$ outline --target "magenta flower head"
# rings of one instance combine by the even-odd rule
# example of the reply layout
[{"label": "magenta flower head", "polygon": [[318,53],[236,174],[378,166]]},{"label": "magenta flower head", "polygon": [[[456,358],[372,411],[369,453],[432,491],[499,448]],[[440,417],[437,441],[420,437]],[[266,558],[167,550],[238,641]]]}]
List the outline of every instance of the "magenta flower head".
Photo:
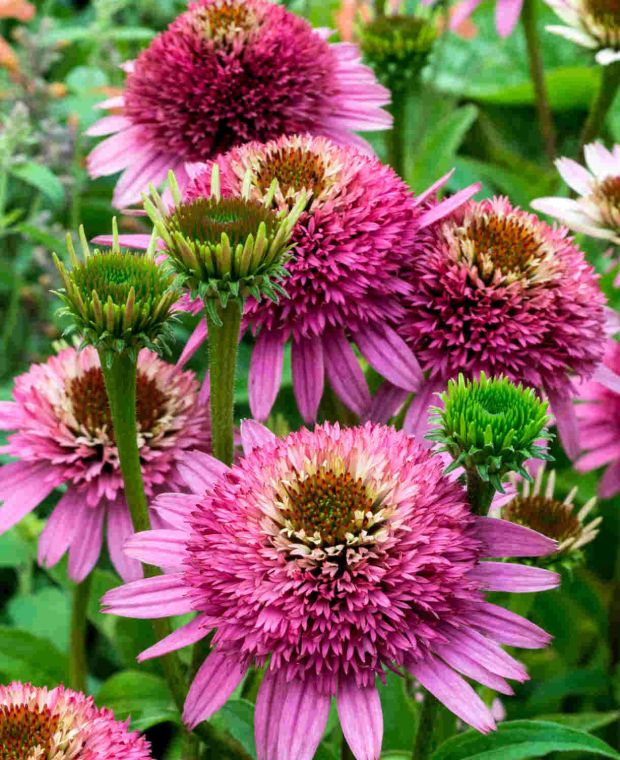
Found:
[{"label": "magenta flower head", "polygon": [[92,698],[81,693],[59,686],[51,690],[17,682],[0,687],[0,749],[3,758],[25,760],[147,760],[152,757],[148,742],[137,733],[128,731],[128,722],[118,722],[110,710],[97,708]]},{"label": "magenta flower head", "polygon": [[[250,368],[249,392],[252,415],[258,420],[267,418],[279,390],[285,344],[292,338],[292,368],[294,391],[303,420],[314,421],[327,377],[335,392],[352,411],[362,415],[370,401],[368,387],[351,343],[355,343],[368,362],[381,374],[402,389],[414,390],[422,379],[417,361],[393,327],[404,319],[403,297],[412,291],[401,275],[405,264],[419,256],[432,238],[426,227],[477,191],[476,185],[437,205],[433,195],[447,177],[417,199],[391,168],[351,147],[340,147],[325,138],[297,134],[264,144],[252,143],[232,150],[218,160],[223,195],[239,195],[249,180],[250,197],[263,202],[277,180],[273,206],[279,210],[292,208],[303,191],[311,198],[292,234],[293,250],[282,285],[288,296],[277,303],[248,301],[244,319],[257,337]],[[188,186],[187,201],[210,195],[211,165]]]},{"label": "magenta flower head", "polygon": [[246,422],[241,425],[245,456],[230,469],[206,455],[193,459],[195,496],[171,494],[160,497],[155,508],[175,529],[138,533],[125,545],[129,556],[165,567],[168,574],[115,588],[104,597],[105,611],[122,616],[147,618],[197,612],[196,618],[142,654],[140,659],[158,656],[204,638],[215,628],[212,652],[203,663],[189,691],[184,712],[184,722],[193,727],[220,709],[252,665],[266,668],[256,701],[255,734],[258,760],[311,760],[322,736],[333,696],[346,739],[358,760],[377,759],[381,751],[383,720],[376,682],[387,668],[411,673],[457,715],[484,733],[495,728],[491,713],[463,675],[505,693],[513,693],[505,679],[526,680],[525,668],[501,649],[500,644],[537,648],[548,644],[548,634],[522,618],[484,600],[484,590],[539,591],[557,586],[558,576],[547,571],[504,562],[480,562],[485,557],[545,555],[556,543],[529,529],[492,518],[474,518],[466,504],[462,487],[442,474],[444,464],[403,432],[373,424],[347,429],[327,424],[279,439],[256,422]]},{"label": "magenta flower head", "polygon": [[614,341],[608,341],[604,364],[608,374],[605,383],[591,381],[579,387],[576,411],[579,421],[580,445],[584,453],[576,464],[577,469],[583,473],[605,466],[607,468],[599,484],[599,494],[603,499],[611,498],[620,492],[620,345]]},{"label": "magenta flower head", "polygon": [[361,63],[357,46],[348,43],[328,44],[329,31],[312,29],[306,20],[266,0],[197,0],[125,68],[128,72],[124,95],[101,104],[105,108],[121,109],[121,114],[104,117],[89,130],[91,135],[111,135],[91,152],[87,162],[92,177],[124,172],[113,197],[117,207],[136,202],[149,183],[160,184],[172,168],[181,184],[187,180],[185,165],[206,160],[250,140],[266,141],[283,134],[304,131],[329,136],[339,143],[366,144],[352,132],[389,128],[392,118],[381,108],[389,102],[389,92],[377,82],[371,69]]},{"label": "magenta flower head", "polygon": [[[69,553],[69,576],[76,581],[82,581],[93,569],[101,551],[104,520],[107,520],[107,540],[110,557],[119,574],[126,580],[141,577],[141,566],[122,553],[123,542],[133,531],[129,512],[123,496],[123,484],[102,371],[96,349],[89,346],[78,352],[70,347],[42,364],[35,364],[15,381],[14,401],[0,403],[0,428],[13,431],[3,452],[17,458],[0,469],[0,533],[9,529],[40,503],[58,486],[67,486],[39,539],[39,563],[49,566],[56,564],[68,549]],[[187,449],[210,449],[209,409],[198,402],[199,385],[193,374],[166,363],[146,349],[138,354],[137,411],[142,471],[147,494],[151,496],[171,484],[182,484],[180,473]]]},{"label": "magenta flower head", "polygon": [[412,348],[428,378],[411,407],[406,421],[408,430],[421,430],[426,422],[428,405],[434,392],[445,388],[449,379],[457,376],[474,377],[483,371],[489,376],[501,376],[547,393],[564,444],[571,457],[578,453],[576,424],[572,402],[571,376],[591,377],[603,358],[605,342],[605,301],[592,268],[563,228],[552,228],[530,214],[512,206],[505,197],[469,203],[436,228],[437,242],[412,258],[409,280],[414,290],[400,333]]}]

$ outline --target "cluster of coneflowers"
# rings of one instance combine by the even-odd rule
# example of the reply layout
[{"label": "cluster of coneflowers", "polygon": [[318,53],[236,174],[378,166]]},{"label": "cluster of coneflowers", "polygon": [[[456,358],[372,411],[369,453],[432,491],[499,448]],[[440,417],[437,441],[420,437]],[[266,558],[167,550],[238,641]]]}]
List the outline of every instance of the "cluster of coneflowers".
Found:
[{"label": "cluster of coneflowers", "polygon": [[[353,133],[390,127],[389,95],[350,43],[329,44],[328,34],[267,0],[198,0],[130,64],[124,94],[103,105],[113,111],[89,131],[108,136],[88,157],[92,176],[123,172],[113,199],[117,207],[140,201],[154,234],[101,237],[93,251],[81,232],[80,257],[69,240],[70,264],[58,262],[64,312],[79,341],[16,379],[14,401],[0,403],[0,425],[11,432],[5,451],[15,459],[0,470],[0,530],[7,531],[59,487],[63,491],[39,539],[39,563],[53,566],[68,551],[70,576],[82,603],[105,537],[111,561],[125,584],[105,594],[105,613],[153,620],[158,641],[137,659],[165,656],[165,674],[186,727],[223,757],[248,758],[240,743],[208,722],[248,676],[259,680],[254,732],[258,760],[311,760],[324,734],[333,698],[348,751],[358,760],[379,760],[384,722],[377,685],[388,670],[413,677],[427,690],[422,709],[432,711],[435,699],[481,733],[495,729],[492,712],[470,681],[507,695],[528,673],[501,645],[540,649],[550,639],[536,624],[485,599],[487,590],[517,593],[550,590],[596,534],[600,518],[586,520],[595,502],[575,507],[575,493],[556,499],[554,473],[545,473],[551,414],[567,453],[584,470],[608,464],[600,495],[620,491],[620,353],[597,277],[565,227],[553,227],[504,198],[477,201],[477,185],[438,200],[449,174],[418,196]],[[78,692],[13,684],[0,690],[0,737],[14,757],[94,760],[149,757],[147,744]],[[537,207],[582,232],[617,242],[620,234],[620,153],[595,144],[586,147],[588,170],[565,158],[557,166],[579,199],[539,199]],[[370,30],[366,46],[393,79],[403,61],[418,72],[436,36],[428,20],[397,21],[393,36]],[[278,438],[266,425],[280,388],[286,346],[291,356],[294,396],[305,427]],[[255,336],[248,382],[252,417],[233,429],[237,343],[247,332]],[[171,342],[179,309],[205,314],[174,366],[157,355]],[[582,19],[606,64],[619,37],[600,37],[593,9]],[[207,341],[209,372],[202,385],[182,364]],[[418,734],[414,757],[425,760],[432,742]],[[193,645],[192,678],[176,650]],[[176,630],[170,620],[187,613],[195,616]],[[84,674],[76,667],[74,687],[84,689]]]}]

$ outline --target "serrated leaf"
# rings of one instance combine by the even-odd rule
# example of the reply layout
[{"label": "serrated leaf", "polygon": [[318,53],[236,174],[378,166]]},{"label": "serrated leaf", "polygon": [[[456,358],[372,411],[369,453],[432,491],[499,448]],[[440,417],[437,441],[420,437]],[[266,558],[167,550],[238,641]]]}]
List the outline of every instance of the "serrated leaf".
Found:
[{"label": "serrated leaf", "polygon": [[432,760],[525,760],[544,756],[552,752],[577,752],[602,756],[618,760],[620,756],[616,751],[602,740],[583,731],[568,726],[546,721],[520,720],[499,724],[497,731],[485,736],[472,730],[448,740],[437,749],[432,756]]}]

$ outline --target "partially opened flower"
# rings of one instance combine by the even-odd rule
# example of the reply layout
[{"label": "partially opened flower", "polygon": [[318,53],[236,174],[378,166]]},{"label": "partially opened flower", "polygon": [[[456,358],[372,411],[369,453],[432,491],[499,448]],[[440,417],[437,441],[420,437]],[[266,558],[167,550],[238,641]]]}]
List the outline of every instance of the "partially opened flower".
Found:
[{"label": "partially opened flower", "polygon": [[596,503],[596,496],[590,499],[577,510],[574,501],[578,491],[576,486],[571,489],[564,499],[560,499],[555,495],[556,485],[556,473],[553,469],[547,473],[544,465],[539,467],[533,484],[512,474],[511,479],[516,493],[500,511],[501,518],[525,526],[551,538],[557,542],[557,550],[542,561],[546,564],[559,565],[573,564],[579,560],[582,548],[596,538],[603,517],[587,520]]},{"label": "partially opened flower", "polygon": [[512,206],[505,197],[469,203],[436,228],[437,242],[412,259],[409,281],[413,288],[406,317],[401,323],[400,334],[408,341],[428,378],[408,411],[406,429],[419,430],[426,426],[428,407],[435,391],[445,388],[449,380],[461,373],[468,379],[483,371],[546,392],[565,447],[572,457],[578,453],[576,423],[572,402],[572,377],[589,378],[597,370],[603,357],[605,342],[605,301],[592,268],[563,228],[551,228],[534,216]]},{"label": "partially opened flower", "polygon": [[620,492],[620,345],[614,341],[610,341],[607,346],[604,364],[614,382],[601,383],[594,380],[578,387],[578,402],[576,410],[579,421],[580,445],[584,453],[576,463],[577,470],[586,472],[603,467],[607,468],[599,483],[599,494],[601,498],[611,498]]},{"label": "partially opened flower", "polygon": [[230,470],[207,455],[191,458],[196,496],[165,494],[156,503],[161,516],[176,528],[137,534],[125,545],[129,556],[168,568],[167,574],[114,589],[103,598],[106,611],[122,616],[148,618],[195,612],[198,617],[141,655],[144,660],[196,642],[214,632],[211,651],[190,687],[183,718],[191,728],[210,716],[225,703],[252,665],[266,668],[256,701],[255,734],[258,760],[311,760],[324,731],[333,696],[346,740],[357,759],[379,758],[384,727],[376,680],[387,668],[411,673],[459,717],[484,733],[495,728],[491,713],[463,675],[509,695],[513,691],[505,679],[526,680],[525,668],[501,649],[500,644],[536,648],[546,646],[550,637],[532,623],[485,600],[484,590],[537,591],[556,587],[559,577],[545,570],[510,563],[481,561],[484,557],[541,556],[555,549],[555,543],[531,530],[499,520],[471,516],[461,487],[443,475],[443,463],[404,433],[376,424],[346,429],[327,424],[279,439],[255,422],[241,425],[245,454]]},{"label": "partially opened flower", "polygon": [[110,710],[96,706],[91,696],[59,686],[50,690],[14,681],[6,686],[0,686],[0,756],[7,760],[148,760],[151,756],[149,743],[137,733],[128,730],[128,721],[118,722]]},{"label": "partially opened flower", "polygon": [[556,161],[556,166],[564,181],[579,197],[575,199],[562,197],[547,197],[534,200],[531,204],[534,209],[554,217],[574,231],[620,244],[620,145],[615,145],[612,151],[608,150],[598,141],[584,147],[586,168],[571,159],[563,158]]},{"label": "partially opened flower", "polygon": [[[355,343],[369,364],[399,387],[414,390],[421,377],[417,362],[394,328],[404,317],[403,298],[412,288],[402,279],[405,263],[422,255],[431,238],[428,228],[431,223],[445,215],[478,190],[475,185],[438,204],[433,193],[448,179],[444,178],[417,199],[392,169],[353,148],[338,146],[324,137],[288,136],[266,144],[252,143],[235,149],[217,160],[223,195],[238,196],[245,186],[256,202],[271,196],[273,207],[281,211],[294,207],[302,194],[309,193],[309,203],[292,233],[293,255],[285,265],[287,275],[282,284],[288,297],[277,302],[249,300],[244,319],[257,337],[250,368],[249,391],[252,415],[259,420],[268,417],[280,386],[285,343],[291,339],[293,386],[300,411],[306,422],[315,419],[326,377],[340,399],[353,411],[362,415],[370,400],[367,384],[351,343]],[[189,201],[209,195],[213,164],[195,178],[186,193]]]},{"label": "partially opened flower", "polygon": [[114,193],[114,204],[121,206],[137,201],[149,183],[160,184],[172,168],[182,185],[187,178],[185,165],[206,160],[250,140],[269,140],[283,134],[303,131],[326,135],[341,143],[363,144],[353,132],[389,128],[391,121],[382,107],[389,102],[389,92],[377,82],[371,70],[361,64],[357,47],[349,43],[328,44],[329,30],[313,30],[306,20],[267,0],[197,0],[148,46],[128,67],[124,94],[101,105],[121,109],[121,113],[106,117],[91,128],[90,135],[112,135],[94,149],[87,160],[92,177],[124,172]]},{"label": "partially opened flower", "polygon": [[[0,533],[8,530],[45,499],[57,487],[66,486],[39,539],[39,562],[52,567],[69,550],[69,575],[73,580],[82,581],[93,568],[101,552],[104,524],[107,520],[107,544],[113,564],[123,579],[141,577],[140,565],[122,553],[122,543],[133,532],[130,515],[124,499],[123,484],[100,361],[95,348],[88,346],[79,352],[70,347],[42,364],[35,364],[15,381],[14,401],[0,403],[0,428],[13,431],[3,451],[17,460],[0,467]],[[147,349],[138,354],[137,412],[142,473],[148,496],[182,482],[180,473],[188,449],[207,450],[210,446],[210,430],[207,407],[198,402],[199,385],[192,372],[185,372],[161,360]]]},{"label": "partially opened flower", "polygon": [[602,65],[608,65],[620,60],[620,9],[614,0],[544,0],[566,25],[552,25],[545,27],[548,31],[561,36],[581,46],[597,51],[595,57],[597,62]]}]

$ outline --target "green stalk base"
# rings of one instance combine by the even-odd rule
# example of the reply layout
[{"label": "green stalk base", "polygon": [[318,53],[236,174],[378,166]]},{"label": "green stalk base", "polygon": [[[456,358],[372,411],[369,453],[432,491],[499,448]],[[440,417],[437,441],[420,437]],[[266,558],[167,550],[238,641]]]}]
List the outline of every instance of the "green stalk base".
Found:
[{"label": "green stalk base", "polygon": [[69,661],[69,684],[72,689],[82,692],[87,692],[87,678],[88,670],[86,649],[87,617],[87,610],[92,578],[92,573],[74,587],[72,597]]}]

